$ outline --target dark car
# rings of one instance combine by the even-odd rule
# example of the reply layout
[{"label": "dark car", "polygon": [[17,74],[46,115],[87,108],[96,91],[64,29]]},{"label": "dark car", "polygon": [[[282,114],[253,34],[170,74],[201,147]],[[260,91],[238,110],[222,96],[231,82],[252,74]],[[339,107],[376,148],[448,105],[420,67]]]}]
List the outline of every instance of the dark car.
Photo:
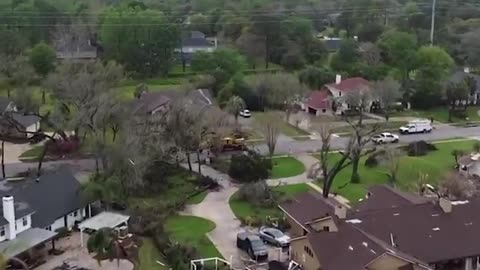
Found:
[{"label": "dark car", "polygon": [[268,251],[266,246],[263,242],[258,235],[248,232],[242,232],[237,234],[237,247],[242,250],[248,253],[251,258],[259,261],[268,259]]}]

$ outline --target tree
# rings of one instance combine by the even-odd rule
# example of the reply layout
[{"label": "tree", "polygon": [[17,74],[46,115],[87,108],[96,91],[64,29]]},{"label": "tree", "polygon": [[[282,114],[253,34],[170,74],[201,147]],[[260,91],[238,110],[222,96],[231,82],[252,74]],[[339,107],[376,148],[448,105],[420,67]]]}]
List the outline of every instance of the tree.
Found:
[{"label": "tree", "polygon": [[245,67],[245,61],[244,57],[234,50],[226,49],[219,49],[212,53],[204,52],[197,52],[192,56],[192,60],[191,67],[193,71],[200,72],[205,72],[210,73],[217,70],[222,70],[230,77],[236,73],[242,71]]},{"label": "tree", "polygon": [[397,148],[389,147],[385,149],[385,152],[383,157],[383,161],[388,171],[387,174],[389,181],[392,185],[397,182],[397,177],[398,171],[400,167],[400,162],[402,155],[403,157],[403,152]]},{"label": "tree", "polygon": [[[55,67],[56,55],[54,50],[45,43],[41,42],[34,46],[30,52],[30,62],[33,67],[38,75],[44,80],[48,74],[54,71]],[[42,102],[44,105],[46,101],[45,94],[45,89],[42,89]]]},{"label": "tree", "polygon": [[368,23],[361,25],[361,26],[358,32],[358,37],[361,42],[373,42],[377,41],[378,37],[384,32],[384,26],[378,23]]},{"label": "tree", "polygon": [[460,49],[464,57],[466,63],[467,63],[471,66],[475,67],[480,65],[480,30],[476,29],[472,31],[465,34],[461,37],[461,44]]},{"label": "tree", "polygon": [[269,7],[265,7],[258,10],[263,12],[259,13],[255,13],[250,17],[251,22],[253,22],[251,27],[255,34],[263,37],[264,43],[263,45],[265,49],[265,68],[268,69],[269,67],[269,62],[272,60],[274,51],[279,48],[283,46],[283,31],[282,22],[283,18],[282,13],[273,11]]},{"label": "tree", "polygon": [[468,105],[469,97],[470,93],[465,82],[461,82],[459,83],[448,83],[446,91],[446,99],[448,106],[449,115],[448,116],[448,121],[451,122],[452,120],[452,114],[457,112],[460,108],[464,113]]},{"label": "tree", "polygon": [[458,157],[464,155],[464,151],[457,149],[453,149],[455,150],[452,150],[451,154],[454,158],[455,160],[455,164],[458,165]]},{"label": "tree", "polygon": [[242,33],[236,41],[236,45],[239,50],[245,55],[254,70],[255,68],[257,59],[264,58],[265,56],[265,47],[257,45],[263,42],[263,38],[260,36],[250,32],[251,31],[243,31]]},{"label": "tree", "polygon": [[209,17],[203,14],[199,13],[197,13],[189,17],[189,21],[188,28],[190,30],[196,30],[208,35],[211,34],[211,27],[209,24]]},{"label": "tree", "polygon": [[359,45],[360,53],[360,55],[362,59],[363,62],[369,66],[377,66],[381,64],[382,63],[381,54],[380,48],[375,44],[374,43],[366,42]]},{"label": "tree", "polygon": [[468,179],[460,174],[456,172],[451,172],[444,176],[443,180],[439,183],[439,193],[453,200],[462,200],[477,196],[479,191],[478,186],[475,182]]},{"label": "tree", "polygon": [[[274,154],[279,134],[279,130],[277,124],[273,122],[267,122],[264,127],[264,131],[265,139],[269,152],[270,157],[271,159]],[[273,119],[275,118],[270,118]]]},{"label": "tree", "polygon": [[385,117],[388,122],[391,111],[395,104],[401,96],[401,91],[400,93],[401,85],[397,81],[390,77],[388,77],[383,80],[374,83],[373,88],[373,94],[379,102],[381,107],[384,111]]},{"label": "tree", "polygon": [[180,32],[177,24],[171,22],[162,12],[148,9],[144,10],[133,7],[120,6],[108,9],[104,14],[100,28],[100,35],[108,59],[112,59],[124,65],[127,70],[142,76],[151,76],[155,75],[159,72],[164,75],[167,74],[174,63],[174,49],[178,47],[180,38]]},{"label": "tree", "polygon": [[308,66],[299,72],[299,78],[300,82],[308,86],[313,90],[318,90],[326,84],[330,83],[335,80],[335,74],[331,71],[323,67]]},{"label": "tree", "polygon": [[342,42],[341,46],[337,52],[333,55],[330,61],[330,65],[334,71],[352,72],[356,66],[359,60],[359,55],[356,42],[352,40],[346,40]]},{"label": "tree", "polygon": [[234,116],[235,122],[238,126],[238,117],[241,111],[245,109],[245,103],[243,99],[238,96],[232,96],[228,101],[225,106],[227,110],[230,114]]},{"label": "tree", "polygon": [[89,253],[95,253],[95,257],[99,265],[101,266],[101,259],[107,259],[111,260],[115,259],[119,260],[123,254],[125,256],[125,252],[113,229],[107,228],[103,228],[98,230],[89,237],[87,243],[87,248]]},{"label": "tree", "polygon": [[253,151],[248,152],[243,154],[237,155],[232,156],[229,170],[228,174],[234,179],[240,182],[245,183],[252,182],[256,182],[267,179],[269,175],[269,171],[271,168],[271,161],[264,158],[257,153]]},{"label": "tree", "polygon": [[298,49],[294,48],[289,50],[282,56],[281,63],[281,65],[288,71],[292,71],[300,69],[304,67],[306,62],[301,51]]}]

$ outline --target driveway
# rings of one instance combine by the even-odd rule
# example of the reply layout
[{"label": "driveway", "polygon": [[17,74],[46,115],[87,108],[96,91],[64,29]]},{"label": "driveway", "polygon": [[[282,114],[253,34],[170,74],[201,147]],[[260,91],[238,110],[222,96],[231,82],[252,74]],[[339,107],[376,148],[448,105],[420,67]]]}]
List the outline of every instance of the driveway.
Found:
[{"label": "driveway", "polygon": [[17,144],[6,142],[5,143],[5,164],[15,163],[20,162],[19,158],[21,154],[30,149],[34,147],[28,143],[24,144]]}]

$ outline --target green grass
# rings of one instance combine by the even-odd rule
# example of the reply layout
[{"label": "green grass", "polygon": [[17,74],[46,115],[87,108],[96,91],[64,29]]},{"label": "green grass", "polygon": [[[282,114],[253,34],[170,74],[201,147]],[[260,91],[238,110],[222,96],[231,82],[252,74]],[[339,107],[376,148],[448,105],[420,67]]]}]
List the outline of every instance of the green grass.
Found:
[{"label": "green grass", "polygon": [[304,135],[310,135],[309,133],[288,123],[284,120],[285,116],[284,112],[280,112],[257,112],[251,113],[255,121],[256,126],[260,128],[265,126],[268,123],[276,123],[280,133],[290,137],[294,137]]},{"label": "green grass", "polygon": [[[405,156],[401,158],[396,185],[402,189],[414,191],[418,179],[420,174],[424,174],[428,175],[428,181],[433,184],[438,184],[446,173],[454,168],[454,159],[451,154],[453,149],[463,150],[467,152],[472,149],[475,141],[469,140],[461,141],[438,143],[434,145],[439,149],[424,156],[416,157]],[[381,166],[370,168],[364,167],[365,157],[360,162],[359,172],[361,179],[361,183],[357,184],[350,183],[351,172],[352,168],[348,166],[337,175],[332,187],[332,192],[336,192],[350,200],[351,202],[355,202],[364,197],[367,188],[372,185],[386,183],[388,178],[386,174],[387,170]]]},{"label": "green grass", "polygon": [[194,196],[190,197],[187,201],[187,204],[198,204],[202,202],[205,198],[208,193],[208,190],[206,190],[199,193]]},{"label": "green grass", "polygon": [[[236,217],[244,220],[249,217],[261,219],[264,219],[268,216],[278,216],[282,213],[276,206],[270,207],[262,207],[256,206],[248,202],[239,199],[238,192],[233,194],[229,201],[229,205]],[[300,184],[296,184],[279,186],[272,188],[276,191],[281,193],[281,196],[280,200],[285,200],[294,197],[295,195],[309,191],[311,189],[305,182]]]},{"label": "green grass", "polygon": [[152,239],[148,238],[142,238],[142,243],[139,249],[139,265],[138,270],[167,270],[168,268],[157,263],[156,261],[160,261],[160,262],[165,264],[166,262],[165,258],[161,254],[154,244]]},{"label": "green grass", "polygon": [[218,257],[222,258],[222,256],[218,250],[209,239],[206,234],[215,228],[215,224],[211,221],[203,218],[191,216],[173,216],[166,221],[165,227],[166,231],[170,233],[175,241],[195,247],[198,253],[202,257]]},{"label": "green grass", "polygon": [[40,156],[44,148],[44,146],[42,145],[40,146],[35,146],[32,148],[24,152],[19,156],[20,160],[26,159],[31,160],[29,159],[37,160]]},{"label": "green grass", "polygon": [[[428,110],[413,110],[394,113],[391,117],[400,116],[410,116],[414,117],[430,119],[432,116],[434,119],[434,121],[440,121],[438,122],[448,123],[448,109],[445,107],[439,107]],[[475,122],[480,121],[480,117],[477,113],[480,109],[480,107],[476,106],[471,106],[467,108],[466,114],[469,119],[468,122]],[[458,118],[453,115],[452,118],[452,122],[467,122],[466,119]]]},{"label": "green grass", "polygon": [[270,173],[270,178],[273,179],[283,178],[288,177],[295,176],[301,174],[305,171],[305,167],[302,162],[292,157],[279,157],[277,158],[273,158],[272,161],[272,169]]}]

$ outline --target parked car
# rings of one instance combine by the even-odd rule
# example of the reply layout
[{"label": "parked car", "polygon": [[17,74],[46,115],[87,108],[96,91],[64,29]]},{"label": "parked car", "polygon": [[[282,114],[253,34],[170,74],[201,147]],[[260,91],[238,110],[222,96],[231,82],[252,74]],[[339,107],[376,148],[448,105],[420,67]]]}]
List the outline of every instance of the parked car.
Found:
[{"label": "parked car", "polygon": [[433,130],[430,120],[414,120],[412,121],[411,121],[406,125],[399,128],[400,133],[403,134],[421,133],[425,133],[430,132]]},{"label": "parked car", "polygon": [[246,109],[241,111],[240,111],[239,115],[245,118],[247,118],[251,117],[251,113],[250,110]]},{"label": "parked car", "polygon": [[258,235],[250,232],[241,232],[237,234],[237,243],[236,243],[238,248],[247,252],[250,257],[255,260],[259,261],[268,259],[268,251],[266,246],[263,242]]},{"label": "parked car", "polygon": [[286,235],[281,231],[275,228],[273,228],[264,226],[260,228],[259,233],[260,238],[266,243],[277,246],[284,247],[289,245],[290,241],[290,237]]},{"label": "parked car", "polygon": [[372,142],[376,143],[377,144],[394,143],[398,143],[399,141],[399,136],[391,133],[385,132],[380,134],[379,134],[372,137]]}]

